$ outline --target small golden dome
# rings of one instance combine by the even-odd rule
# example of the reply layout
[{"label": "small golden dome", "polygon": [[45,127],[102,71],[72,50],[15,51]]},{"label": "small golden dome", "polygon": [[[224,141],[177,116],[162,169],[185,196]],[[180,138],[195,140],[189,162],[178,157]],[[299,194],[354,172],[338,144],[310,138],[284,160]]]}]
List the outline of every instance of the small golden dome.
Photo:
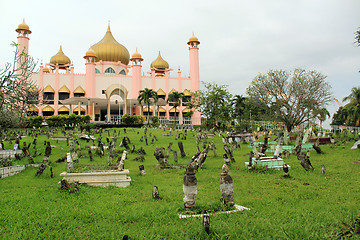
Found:
[{"label": "small golden dome", "polygon": [[194,42],[198,44],[200,44],[200,43],[198,39],[194,34],[193,32],[192,35],[190,38],[188,43],[186,44],[190,45],[193,41]]},{"label": "small golden dome", "polygon": [[141,55],[137,50],[137,49],[136,47],[136,52],[134,53],[133,54],[131,59],[130,60],[132,61],[136,59],[141,60],[139,61],[143,61],[143,59]]},{"label": "small golden dome", "polygon": [[95,51],[90,47],[88,51],[86,53],[84,57],[84,58],[91,57],[95,57],[96,58],[97,57]]},{"label": "small golden dome", "polygon": [[28,34],[31,34],[31,32],[28,25],[26,24],[24,18],[22,23],[18,25],[18,27],[15,31],[19,33],[21,30],[25,30],[28,31]]},{"label": "small golden dome", "polygon": [[50,72],[49,68],[45,65],[43,68],[43,72],[48,73]]},{"label": "small golden dome", "polygon": [[156,60],[152,62],[150,67],[152,68],[163,69],[167,69],[169,68],[169,64],[161,57],[160,52],[159,50],[159,54]]},{"label": "small golden dome", "polygon": [[50,59],[50,63],[56,65],[63,65],[70,64],[71,62],[69,58],[64,54],[62,50],[62,46],[60,46],[60,49],[58,53]]},{"label": "small golden dome", "polygon": [[130,55],[127,49],[122,45],[115,40],[110,30],[110,24],[106,33],[102,40],[99,41],[99,42],[92,46],[92,48],[95,52],[98,58],[97,61],[103,60],[102,61],[116,62],[120,61],[122,63],[126,65],[128,65],[130,59]]}]

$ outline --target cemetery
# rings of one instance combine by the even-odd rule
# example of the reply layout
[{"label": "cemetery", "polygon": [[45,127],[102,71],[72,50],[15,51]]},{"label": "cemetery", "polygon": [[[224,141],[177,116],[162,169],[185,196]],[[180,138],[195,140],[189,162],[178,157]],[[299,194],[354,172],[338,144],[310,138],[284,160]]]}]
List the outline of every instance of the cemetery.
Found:
[{"label": "cemetery", "polygon": [[[275,238],[306,239],[339,238],[356,232],[358,228],[360,157],[359,137],[357,133],[339,133],[331,136],[332,142],[320,145],[319,140],[314,143],[308,142],[314,134],[305,130],[298,132],[296,139],[280,130],[250,134],[214,130],[158,128],[145,127],[139,128],[92,128],[85,130],[77,127],[70,129],[44,127],[31,129],[8,129],[2,132],[0,154],[9,152],[1,158],[0,179],[0,237],[4,239],[49,239],[122,239],[125,234],[131,239],[259,239]],[[9,175],[9,168],[13,168],[17,171]],[[293,146],[291,152],[286,146]],[[17,152],[13,150],[17,143]]]}]

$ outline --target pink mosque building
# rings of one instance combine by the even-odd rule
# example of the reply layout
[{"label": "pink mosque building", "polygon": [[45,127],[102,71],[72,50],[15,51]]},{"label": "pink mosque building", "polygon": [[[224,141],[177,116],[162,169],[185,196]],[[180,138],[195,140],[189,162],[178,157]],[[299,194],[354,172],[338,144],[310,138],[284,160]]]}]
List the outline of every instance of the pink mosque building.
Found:
[{"label": "pink mosque building", "polygon": [[[40,66],[40,71],[32,73],[31,77],[36,86],[40,91],[39,106],[28,109],[38,115],[47,116],[62,114],[89,114],[93,121],[106,121],[111,122],[118,121],[123,114],[159,116],[160,123],[173,123],[176,112],[178,123],[198,125],[201,123],[199,111],[187,108],[186,103],[190,97],[192,92],[198,91],[200,86],[199,73],[199,40],[193,34],[187,43],[189,47],[190,65],[190,77],[182,77],[179,69],[176,77],[170,77],[171,67],[161,56],[159,51],[157,58],[150,64],[150,70],[147,74],[142,74],[142,55],[136,50],[130,58],[129,51],[122,45],[116,41],[111,32],[109,25],[104,37],[97,43],[91,46],[84,56],[86,68],[86,72],[82,74],[74,73],[74,67],[63,51],[61,45],[57,54],[50,58],[50,62]],[[23,21],[16,30],[18,34],[18,52],[29,53],[29,36],[31,32],[28,25]],[[157,92],[159,99],[158,103],[149,109],[138,104],[139,91],[146,88],[152,89]],[[183,92],[185,96],[182,105],[175,110],[171,103],[166,103],[167,96],[174,91]]]}]

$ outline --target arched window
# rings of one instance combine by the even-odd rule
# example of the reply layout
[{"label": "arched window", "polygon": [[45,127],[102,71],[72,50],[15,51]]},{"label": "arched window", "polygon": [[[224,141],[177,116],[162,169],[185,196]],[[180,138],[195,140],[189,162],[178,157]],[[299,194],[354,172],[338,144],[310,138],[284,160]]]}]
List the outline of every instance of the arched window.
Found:
[{"label": "arched window", "polygon": [[115,73],[115,70],[112,68],[110,67],[106,69],[105,72],[106,73]]},{"label": "arched window", "polygon": [[121,70],[119,74],[124,75],[126,75],[126,73],[124,69],[122,70]]},{"label": "arched window", "polygon": [[98,74],[101,72],[96,68],[95,69],[95,73]]}]

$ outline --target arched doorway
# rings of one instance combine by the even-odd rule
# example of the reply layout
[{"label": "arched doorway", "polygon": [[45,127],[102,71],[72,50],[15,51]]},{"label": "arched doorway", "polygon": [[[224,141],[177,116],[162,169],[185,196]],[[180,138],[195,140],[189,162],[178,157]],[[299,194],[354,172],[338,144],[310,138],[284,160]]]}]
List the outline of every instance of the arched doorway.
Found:
[{"label": "arched doorway", "polygon": [[[110,86],[105,90],[105,93],[107,101],[107,117],[106,121],[109,122],[115,122],[120,121],[121,116],[128,113],[127,105],[127,100],[128,92],[126,88],[121,84],[114,84]],[[112,96],[117,96],[115,95],[120,96],[120,97],[122,101],[119,99],[113,103],[112,104],[110,100]],[[112,114],[111,111],[111,107],[113,107],[114,111],[114,112],[118,111],[118,115]]]}]

